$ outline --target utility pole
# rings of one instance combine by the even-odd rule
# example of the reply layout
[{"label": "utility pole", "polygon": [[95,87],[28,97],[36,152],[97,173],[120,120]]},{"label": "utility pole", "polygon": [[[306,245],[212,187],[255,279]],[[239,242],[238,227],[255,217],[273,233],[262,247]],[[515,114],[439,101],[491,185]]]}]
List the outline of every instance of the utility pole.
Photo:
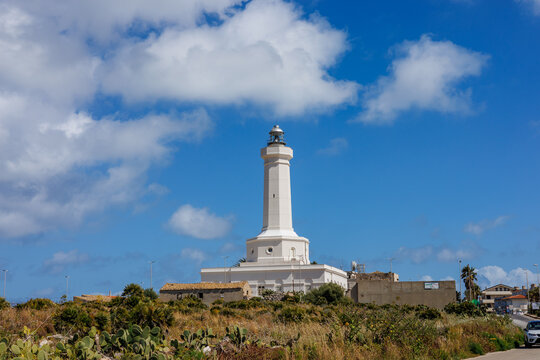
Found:
[{"label": "utility pole", "polygon": [[458,259],[459,269],[458,277],[459,281],[459,303],[463,302],[462,301],[462,287],[461,270],[461,264],[462,260],[460,259]]},{"label": "utility pole", "polygon": [[528,272],[528,271],[529,270],[525,269],[526,278],[527,294],[527,314],[529,311],[530,302],[529,289]]},{"label": "utility pole", "polygon": [[69,291],[69,276],[67,275],[65,276],[66,280],[66,301],[68,301]]},{"label": "utility pole", "polygon": [[3,298],[6,299],[6,286],[7,274],[8,270],[7,269],[3,269],[1,270],[0,271],[1,271],[5,272],[4,273],[4,283],[3,294]]},{"label": "utility pole", "polygon": [[153,263],[157,262],[155,261],[151,260],[153,261],[148,262],[150,263],[150,289],[153,289],[152,282],[152,267]]}]

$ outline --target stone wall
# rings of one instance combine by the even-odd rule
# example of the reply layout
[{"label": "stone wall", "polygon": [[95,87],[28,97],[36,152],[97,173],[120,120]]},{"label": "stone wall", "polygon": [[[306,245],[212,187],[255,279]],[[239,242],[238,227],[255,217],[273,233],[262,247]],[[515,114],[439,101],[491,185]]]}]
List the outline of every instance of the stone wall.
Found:
[{"label": "stone wall", "polygon": [[198,298],[201,298],[202,302],[208,305],[212,304],[215,300],[222,299],[226,302],[243,300],[245,298],[242,289],[192,289],[188,290],[161,290],[159,296],[159,300],[166,302],[173,300],[177,300],[189,296],[194,296]]},{"label": "stone wall", "polygon": [[[395,282],[385,280],[357,280],[350,294],[351,298],[356,302],[361,303],[373,303],[379,305],[388,304],[407,305],[419,305],[421,304],[441,309],[449,303],[454,302],[456,298],[455,281],[429,281],[431,282],[417,281]],[[438,284],[439,289],[426,289],[426,283]]]}]

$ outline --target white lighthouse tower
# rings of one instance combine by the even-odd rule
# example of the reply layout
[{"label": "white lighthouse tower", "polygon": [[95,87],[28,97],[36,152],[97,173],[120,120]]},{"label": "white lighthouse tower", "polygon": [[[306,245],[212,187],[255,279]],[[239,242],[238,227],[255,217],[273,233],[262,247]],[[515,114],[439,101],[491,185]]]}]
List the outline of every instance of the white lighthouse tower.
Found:
[{"label": "white lighthouse tower", "polygon": [[284,139],[284,131],[277,125],[271,129],[267,146],[261,149],[261,156],[264,162],[263,226],[259,235],[246,241],[246,262],[241,263],[239,267],[211,268],[201,268],[201,281],[206,282],[225,282],[248,281],[252,289],[252,294],[257,295],[261,289],[270,289],[278,291],[307,291],[328,282],[334,282],[347,289],[347,277],[345,272],[334,267],[320,264],[311,264],[309,257],[309,240],[296,234],[293,228],[292,220],[290,176],[290,161],[293,157],[293,150],[286,146]]}]

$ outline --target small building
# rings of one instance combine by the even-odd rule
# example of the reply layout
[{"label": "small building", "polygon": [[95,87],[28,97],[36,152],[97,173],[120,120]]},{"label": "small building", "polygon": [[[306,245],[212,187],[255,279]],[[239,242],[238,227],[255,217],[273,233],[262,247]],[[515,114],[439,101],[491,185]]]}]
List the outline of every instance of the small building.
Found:
[{"label": "small building", "polygon": [[481,292],[481,296],[480,300],[481,304],[485,305],[488,312],[492,312],[495,311],[495,300],[498,299],[507,297],[513,295],[514,288],[507,285],[502,284],[498,284],[487,288]]},{"label": "small building", "polygon": [[118,296],[106,295],[88,295],[84,294],[79,296],[74,296],[73,299],[74,302],[84,303],[93,302],[109,302]]},{"label": "small building", "polygon": [[351,290],[350,295],[355,302],[362,303],[372,303],[378,305],[388,304],[405,305],[425,305],[440,309],[444,308],[448,304],[456,301],[456,292],[455,281],[404,281],[404,282],[385,280],[369,280],[357,279],[355,285]]},{"label": "small building", "polygon": [[513,295],[506,297],[495,299],[494,306],[496,312],[502,314],[507,313],[511,313],[513,314],[522,312],[525,313],[528,311],[528,300],[527,296],[520,294],[516,294],[518,295]]},{"label": "small building", "polygon": [[248,281],[241,281],[243,282],[219,283],[202,282],[200,283],[167,283],[159,290],[159,299],[166,302],[173,300],[178,300],[190,296],[194,296],[202,300],[202,302],[208,305],[219,299],[222,299],[227,302],[230,301],[236,301],[250,298],[252,293]]}]

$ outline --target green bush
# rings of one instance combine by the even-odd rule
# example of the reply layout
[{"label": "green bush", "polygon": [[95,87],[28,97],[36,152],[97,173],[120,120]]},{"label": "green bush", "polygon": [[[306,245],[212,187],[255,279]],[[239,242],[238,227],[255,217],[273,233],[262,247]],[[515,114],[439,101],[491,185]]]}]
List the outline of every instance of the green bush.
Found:
[{"label": "green bush", "polygon": [[282,309],[278,315],[278,319],[282,322],[286,323],[293,322],[301,322],[305,319],[306,315],[306,311],[302,308],[298,307],[287,307],[283,309]]},{"label": "green bush", "polygon": [[53,321],[54,327],[57,331],[68,331],[83,332],[88,331],[92,324],[92,320],[88,313],[82,308],[78,306],[73,305],[69,305],[56,312],[53,317]]},{"label": "green bush", "polygon": [[481,345],[475,342],[470,342],[469,345],[469,349],[471,352],[472,353],[478,355],[484,355],[484,351]]},{"label": "green bush", "polygon": [[426,308],[421,310],[417,312],[417,316],[421,319],[428,320],[432,320],[439,319],[442,317],[441,313],[438,309],[426,307]]},{"label": "green bush", "polygon": [[444,311],[449,314],[453,314],[463,316],[467,316],[471,317],[478,316],[486,316],[484,309],[478,307],[471,302],[463,302],[461,303],[451,303],[445,306]]},{"label": "green bush", "polygon": [[11,307],[10,303],[4,298],[0,297],[0,311]]},{"label": "green bush", "polygon": [[107,329],[110,321],[110,317],[109,314],[102,312],[100,312],[94,317],[96,324],[97,329],[101,331],[103,331]]},{"label": "green bush", "polygon": [[153,301],[154,300],[158,299],[159,296],[158,295],[153,289],[149,288],[144,290],[144,294],[143,294],[145,299]]},{"label": "green bush", "polygon": [[49,299],[43,298],[37,298],[35,299],[31,299],[24,303],[16,305],[17,310],[18,309],[27,309],[40,310],[55,307],[56,305],[54,302]]},{"label": "green bush", "polygon": [[343,301],[345,296],[344,293],[344,289],[340,285],[333,283],[328,283],[323,285],[316,289],[314,289],[307,293],[305,297],[306,302],[317,305],[332,304],[337,304]]}]

